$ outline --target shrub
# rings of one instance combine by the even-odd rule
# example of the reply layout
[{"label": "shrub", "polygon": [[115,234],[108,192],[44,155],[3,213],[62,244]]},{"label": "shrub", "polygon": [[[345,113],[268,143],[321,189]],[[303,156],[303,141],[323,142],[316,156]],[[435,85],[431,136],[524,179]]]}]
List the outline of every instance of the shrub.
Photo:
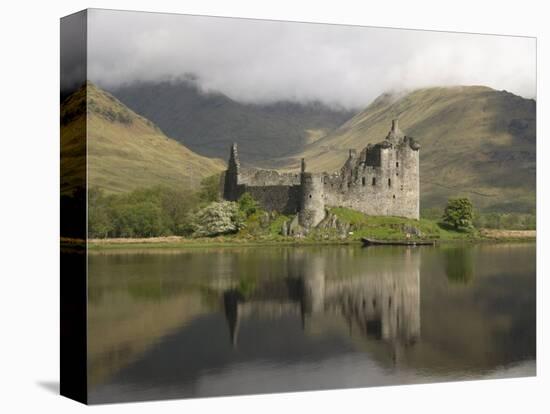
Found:
[{"label": "shrub", "polygon": [[239,198],[238,203],[240,211],[247,217],[248,217],[255,213],[259,211],[259,205],[257,201],[252,197],[250,193],[246,192]]},{"label": "shrub", "polygon": [[203,208],[196,213],[193,219],[192,225],[195,236],[204,237],[210,237],[225,234],[235,233],[239,230],[244,227],[244,218],[237,203],[225,201],[220,202],[214,202]]},{"label": "shrub", "polygon": [[473,206],[471,202],[468,198],[453,198],[449,199],[442,218],[443,222],[456,230],[463,229],[468,229],[473,227]]}]

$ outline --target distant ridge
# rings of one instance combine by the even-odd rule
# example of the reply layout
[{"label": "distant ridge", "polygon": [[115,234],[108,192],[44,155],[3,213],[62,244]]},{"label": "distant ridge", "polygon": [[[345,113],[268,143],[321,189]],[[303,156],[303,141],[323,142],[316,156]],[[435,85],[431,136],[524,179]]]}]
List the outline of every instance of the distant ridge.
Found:
[{"label": "distant ridge", "polygon": [[302,103],[283,101],[267,104],[252,104],[238,102],[219,92],[212,91],[204,92],[195,81],[186,79],[174,81],[133,83],[111,90],[113,94],[131,109],[153,121],[167,134],[201,155],[226,158],[229,146],[237,141],[242,161],[246,164],[252,164],[258,166],[268,166],[272,159],[302,150],[307,144],[325,135],[352,117],[357,112],[341,108],[334,108],[319,102]]}]

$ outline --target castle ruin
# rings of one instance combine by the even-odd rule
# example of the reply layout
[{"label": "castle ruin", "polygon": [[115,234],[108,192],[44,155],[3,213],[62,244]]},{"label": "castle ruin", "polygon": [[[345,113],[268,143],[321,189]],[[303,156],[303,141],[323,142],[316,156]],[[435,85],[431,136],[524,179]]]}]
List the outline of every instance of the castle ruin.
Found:
[{"label": "castle ruin", "polygon": [[315,227],[325,218],[327,207],[346,207],[362,212],[367,215],[384,216],[395,216],[419,219],[419,144],[411,137],[406,136],[399,128],[397,120],[393,120],[391,129],[384,140],[374,145],[369,144],[358,153],[350,149],[348,158],[339,171],[316,173],[306,171],[306,161],[302,159],[300,172],[283,172],[254,168],[245,168],[240,165],[236,144],[232,144],[227,169],[221,177],[223,199],[235,201],[247,191],[266,211],[276,211],[286,214],[297,214],[300,225],[306,228]]}]

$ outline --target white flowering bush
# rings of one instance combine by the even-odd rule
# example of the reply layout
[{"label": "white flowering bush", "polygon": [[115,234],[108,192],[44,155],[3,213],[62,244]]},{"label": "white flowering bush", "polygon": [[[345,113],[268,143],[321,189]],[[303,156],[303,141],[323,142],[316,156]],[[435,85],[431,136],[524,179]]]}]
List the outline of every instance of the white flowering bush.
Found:
[{"label": "white flowering bush", "polygon": [[244,227],[244,218],[243,214],[239,209],[238,203],[233,202],[223,201],[221,202],[214,202],[203,208],[194,215],[192,225],[194,231],[194,235],[198,237],[209,237],[226,234],[235,233]]}]

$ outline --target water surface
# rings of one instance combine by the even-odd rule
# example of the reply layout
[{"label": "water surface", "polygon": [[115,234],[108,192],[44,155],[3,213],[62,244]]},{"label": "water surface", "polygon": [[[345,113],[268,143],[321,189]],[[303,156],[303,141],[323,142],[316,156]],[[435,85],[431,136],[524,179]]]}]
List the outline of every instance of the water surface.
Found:
[{"label": "water surface", "polygon": [[337,246],[307,247],[238,247],[168,250],[157,249],[93,253],[89,259],[88,349],[90,403],[326,389],[535,375],[536,340],[535,243],[507,244],[428,247],[381,247]]}]

